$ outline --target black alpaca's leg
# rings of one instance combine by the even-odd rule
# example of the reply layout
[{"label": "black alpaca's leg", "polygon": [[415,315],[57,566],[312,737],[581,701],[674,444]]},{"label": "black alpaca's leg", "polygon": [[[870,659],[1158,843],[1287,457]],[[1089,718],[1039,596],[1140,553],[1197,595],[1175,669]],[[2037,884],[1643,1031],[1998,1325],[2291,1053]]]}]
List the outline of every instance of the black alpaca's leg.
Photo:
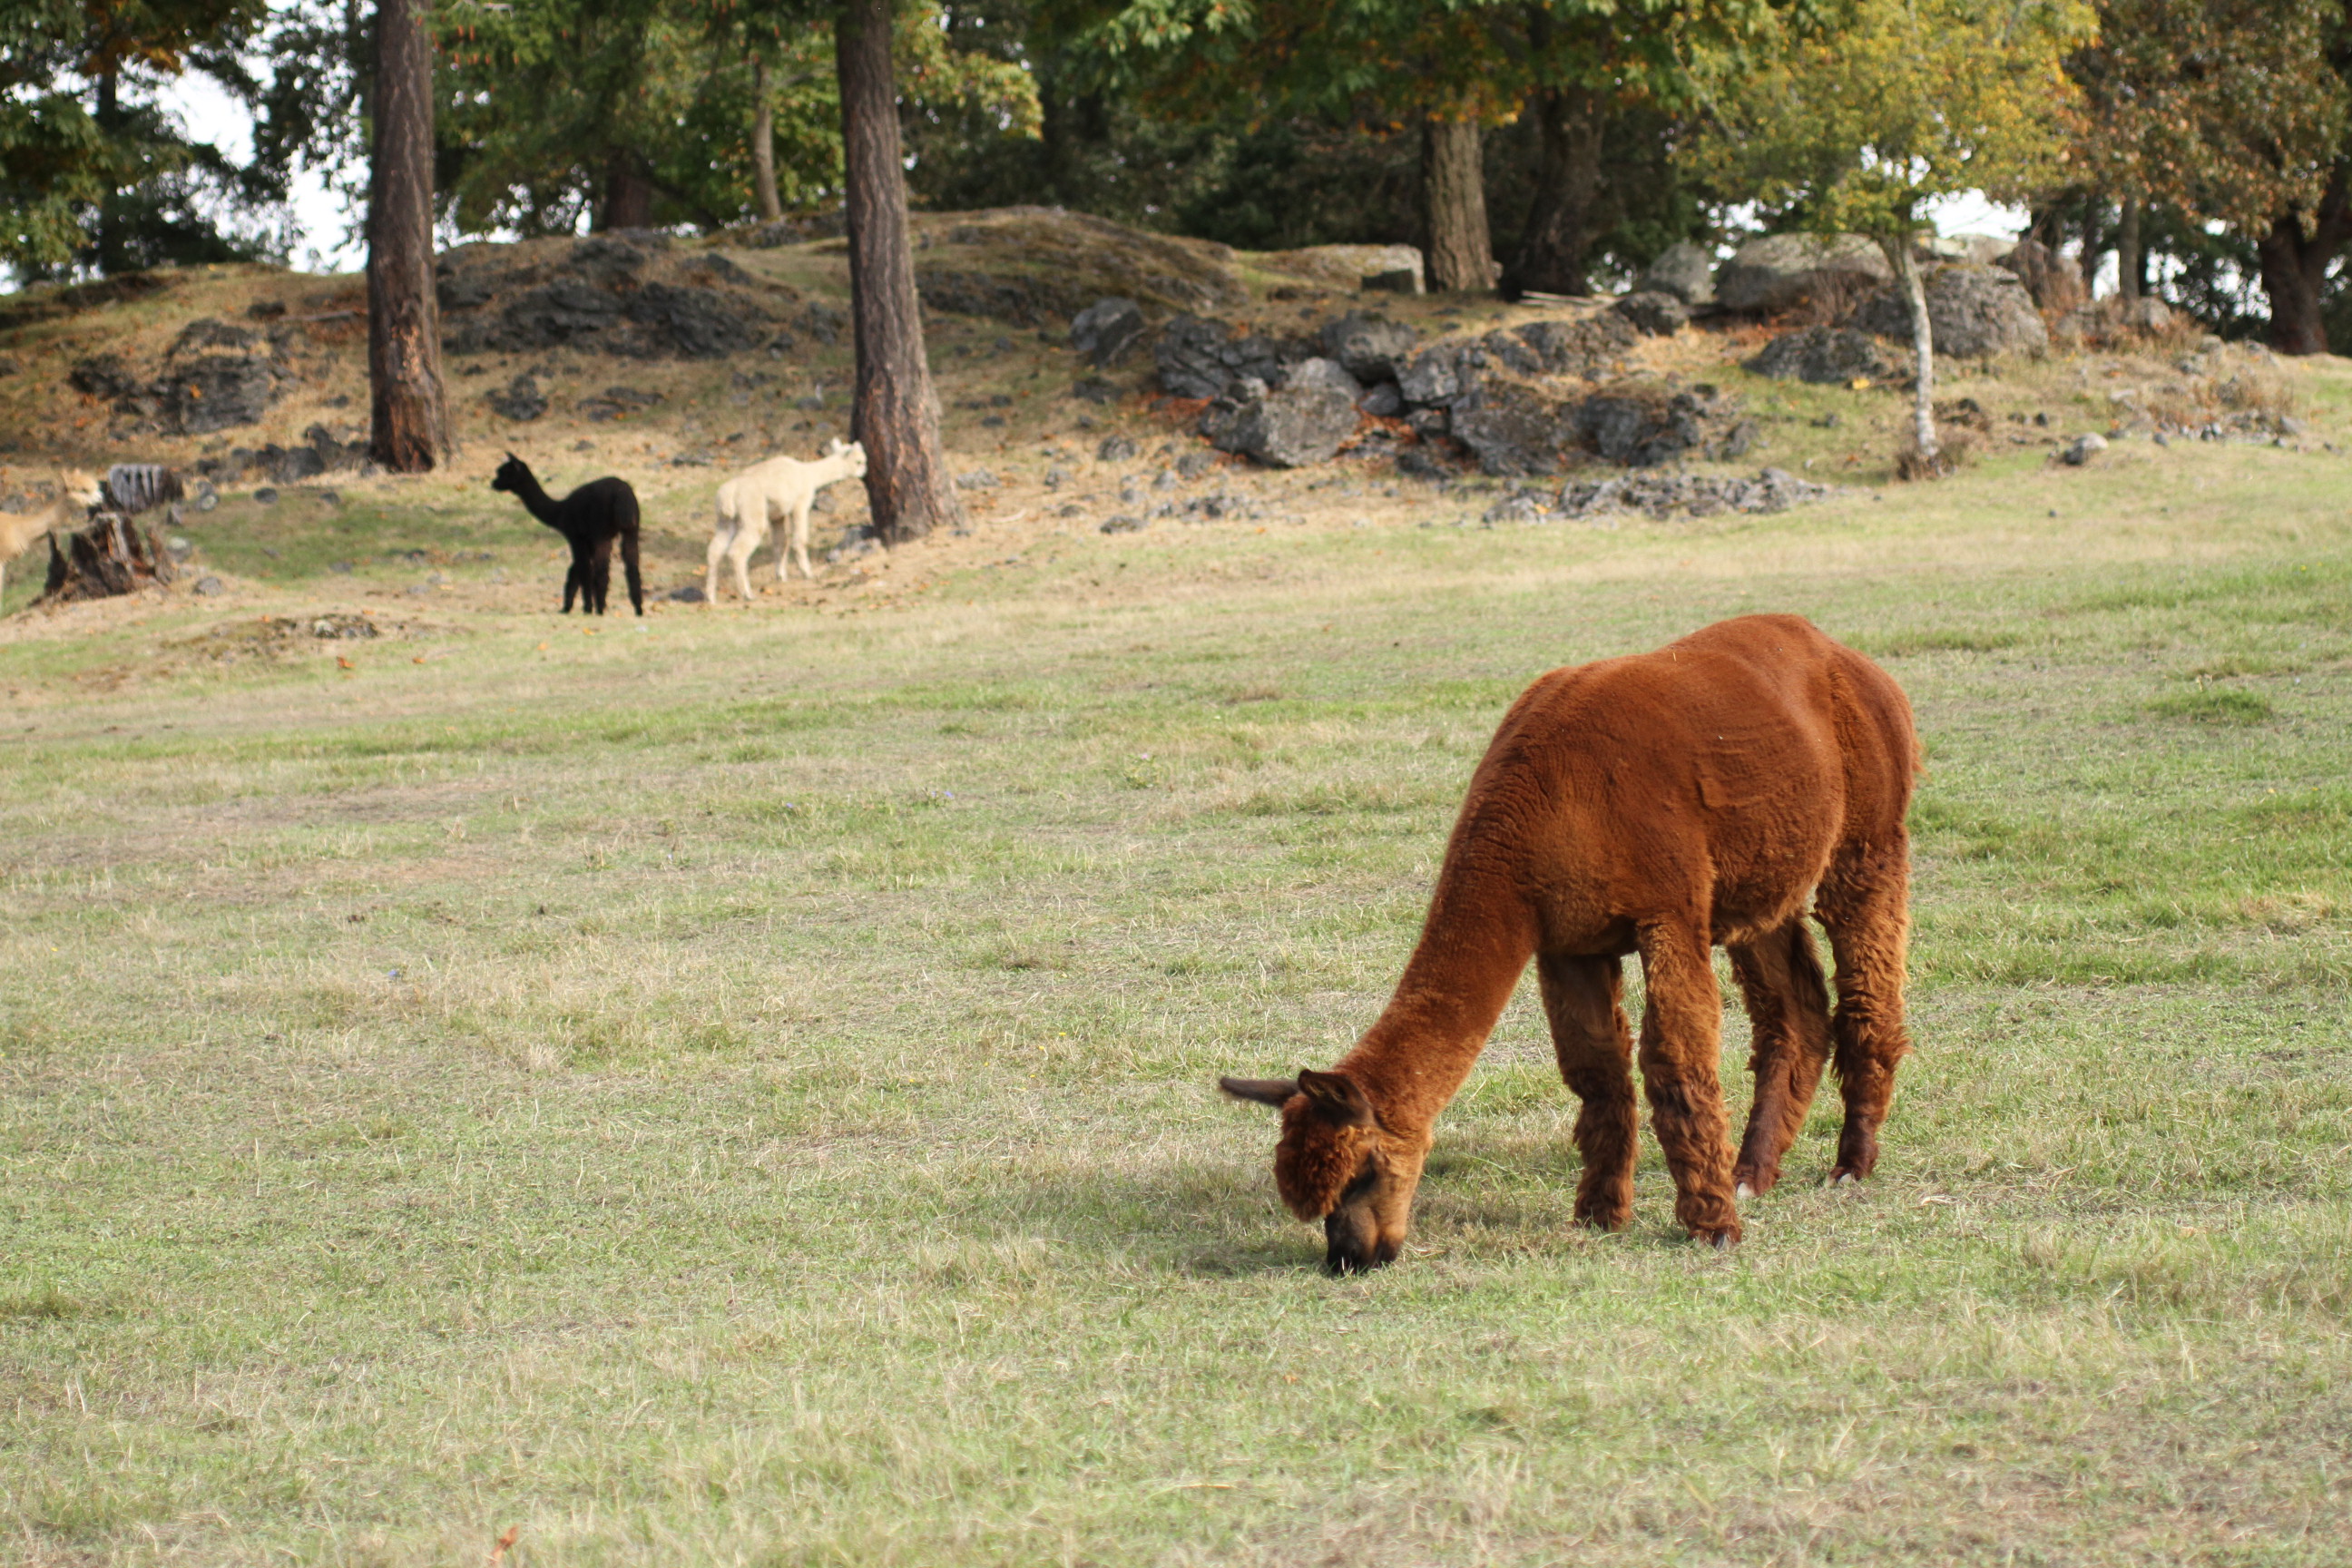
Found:
[{"label": "black alpaca's leg", "polygon": [[[562,613],[568,615],[572,613],[576,593],[584,599],[588,592],[587,558],[582,544],[575,541],[572,544],[572,560],[566,578]],[[582,609],[585,613],[584,602]]]},{"label": "black alpaca's leg", "polygon": [[590,563],[590,585],[593,613],[599,616],[605,615],[609,586],[613,540],[609,536],[596,542]]},{"label": "black alpaca's leg", "polygon": [[621,536],[621,552],[630,601],[636,616],[644,616],[644,599],[640,563],[638,530],[633,526],[626,529]]}]

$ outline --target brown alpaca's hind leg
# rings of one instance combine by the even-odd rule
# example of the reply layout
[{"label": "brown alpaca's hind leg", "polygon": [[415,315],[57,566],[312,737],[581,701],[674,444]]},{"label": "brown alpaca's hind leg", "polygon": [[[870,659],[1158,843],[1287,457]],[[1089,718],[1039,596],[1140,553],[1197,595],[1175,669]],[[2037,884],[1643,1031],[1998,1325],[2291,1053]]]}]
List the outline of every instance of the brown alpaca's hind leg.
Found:
[{"label": "brown alpaca's hind leg", "polygon": [[1741,1229],[1733,1197],[1727,1121],[1718,1076],[1721,1001],[1706,934],[1680,924],[1645,927],[1639,935],[1647,994],[1638,1056],[1656,1133],[1676,1187],[1675,1214],[1695,1237],[1725,1247],[1740,1239]]},{"label": "brown alpaca's hind leg", "polygon": [[1907,836],[1900,833],[1870,852],[1835,859],[1817,895],[1817,911],[1830,937],[1834,957],[1838,1001],[1832,1022],[1835,1066],[1846,1108],[1832,1183],[1868,1176],[1879,1157],[1877,1134],[1891,1104],[1895,1068],[1908,1049],[1904,997],[1907,940]]},{"label": "brown alpaca's hind leg", "polygon": [[1622,1005],[1622,970],[1617,957],[1549,956],[1538,960],[1541,989],[1563,1080],[1582,1102],[1573,1134],[1583,1165],[1575,1207],[1578,1221],[1607,1230],[1622,1229],[1631,1219],[1639,1120],[1631,1075],[1632,1043]]},{"label": "brown alpaca's hind leg", "polygon": [[1728,950],[1754,1032],[1749,1068],[1754,1079],[1754,1097],[1744,1139],[1733,1173],[1737,1197],[1761,1195],[1777,1182],[1781,1161],[1803,1125],[1832,1049],[1829,1003],[1824,978],[1801,918],[1755,941]]}]

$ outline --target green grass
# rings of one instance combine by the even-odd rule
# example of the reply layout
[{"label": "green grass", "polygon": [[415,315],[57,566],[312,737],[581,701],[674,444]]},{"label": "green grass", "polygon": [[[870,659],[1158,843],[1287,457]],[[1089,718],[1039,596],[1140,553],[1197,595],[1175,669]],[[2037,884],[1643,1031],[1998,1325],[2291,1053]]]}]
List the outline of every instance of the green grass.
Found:
[{"label": "green grass", "polygon": [[[671,614],[590,638],[547,615],[473,614],[419,666],[406,645],[219,665],[169,652],[220,616],[177,609],[135,633],[0,645],[8,754],[0,884],[0,1552],[23,1563],[478,1563],[509,1525],[527,1563],[2339,1563],[2352,1412],[2352,578],[2336,459],[2201,447],[2091,476],[1993,463],[1952,484],[1761,520],[1582,528],[1424,529],[1409,496],[1365,528],[1043,538],[1020,573],[972,571],[919,609],[866,616]],[[1530,676],[1755,609],[1796,609],[1879,655],[1913,694],[1930,759],[1916,813],[1916,1039],[1875,1181],[1827,1191],[1832,1092],[1728,1257],[1682,1240],[1654,1148],[1627,1233],[1575,1230],[1568,1100],[1527,987],[1444,1122],[1404,1262],[1340,1281],[1271,1193],[1272,1118],[1213,1096],[1213,1076],[1325,1064],[1375,1015],[1412,939],[1454,805],[1500,709]],[[354,543],[305,535],[278,547],[289,604]],[[366,534],[453,550],[475,522],[377,516]],[[1744,1027],[1733,1013],[1724,1070],[1744,1105]]]}]

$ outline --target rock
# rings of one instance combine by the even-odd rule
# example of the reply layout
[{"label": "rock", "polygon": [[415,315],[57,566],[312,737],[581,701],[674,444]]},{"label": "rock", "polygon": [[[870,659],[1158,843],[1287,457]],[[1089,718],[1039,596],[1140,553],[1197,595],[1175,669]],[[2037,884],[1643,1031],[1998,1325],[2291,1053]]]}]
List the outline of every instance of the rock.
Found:
[{"label": "rock", "polygon": [[1368,286],[1368,278],[1408,274],[1410,279],[1401,284],[1396,292],[1421,293],[1422,255],[1415,247],[1402,245],[1335,244],[1265,254],[1256,258],[1259,265],[1333,289],[1351,291]]},{"label": "rock", "polygon": [[[1619,361],[1639,342],[1634,327],[1622,316],[1602,310],[1571,321],[1544,321],[1520,327],[1510,334],[1536,352],[1546,373],[1596,379],[1615,370]],[[1488,334],[1489,342],[1499,334]]]},{"label": "rock", "polygon": [[1415,267],[1411,268],[1398,268],[1366,274],[1360,279],[1360,288],[1366,291],[1418,294],[1425,292],[1421,268]]},{"label": "rock", "polygon": [[1099,525],[1098,531],[1105,534],[1112,534],[1139,531],[1149,526],[1145,519],[1125,514],[1115,514]]},{"label": "rock", "polygon": [[1660,254],[1636,279],[1633,286],[1635,293],[1657,292],[1672,295],[1688,307],[1711,303],[1715,300],[1714,258],[1706,249],[1688,242],[1677,242]]},{"label": "rock", "polygon": [[1139,455],[1139,448],[1137,442],[1125,436],[1114,435],[1106,437],[1097,447],[1097,460],[1104,463],[1129,461]]},{"label": "rock", "polygon": [[256,489],[252,493],[252,498],[257,504],[267,506],[275,504],[278,498],[278,491],[274,488],[266,486]]},{"label": "rock", "polygon": [[1106,298],[1096,302],[1072,319],[1070,346],[1097,370],[1118,363],[1139,341],[1146,328],[1142,310],[1135,301],[1122,298]]},{"label": "rock", "polygon": [[1777,468],[1766,468],[1752,479],[1721,479],[1702,476],[1639,474],[1600,481],[1575,481],[1562,487],[1559,509],[1565,517],[1583,518],[1631,510],[1661,519],[1679,510],[1696,517],[1728,511],[1754,514],[1774,513],[1834,495],[1835,488],[1804,481]]},{"label": "rock", "polygon": [[566,345],[643,359],[713,359],[751,350],[768,342],[769,303],[793,291],[761,281],[722,257],[705,254],[675,255],[668,236],[653,231],[625,231],[581,238],[460,246],[436,263],[436,298],[442,311],[445,348],[453,353],[529,353]]},{"label": "rock", "polygon": [[688,604],[707,603],[707,596],[701,585],[689,584],[673,590],[666,597],[671,602]]},{"label": "rock", "polygon": [[1482,472],[1496,476],[1557,473],[1562,468],[1564,452],[1583,443],[1575,406],[1525,383],[1498,379],[1485,383],[1453,405],[1451,433],[1475,455]]},{"label": "rock", "polygon": [[984,468],[977,468],[954,477],[954,487],[960,490],[991,489],[996,488],[1000,481],[992,472]]},{"label": "rock", "polygon": [[1482,516],[1482,521],[1488,523],[1508,521],[1540,523],[1549,520],[1550,509],[1538,495],[1523,491],[1508,496],[1489,508]]},{"label": "rock", "polygon": [[1339,388],[1333,377],[1355,383],[1329,361],[1307,361],[1286,384],[1275,390],[1255,380],[1242,381],[1202,415],[1201,432],[1219,449],[1243,454],[1276,468],[1296,468],[1328,460],[1358,426],[1357,393]]},{"label": "rock", "polygon": [[1403,411],[1405,404],[1399,387],[1392,382],[1382,382],[1368,389],[1360,405],[1364,412],[1376,417],[1394,417]]},{"label": "rock", "polygon": [[1978,233],[1930,236],[1917,248],[1933,259],[1973,265],[1996,265],[2015,250],[2018,240],[2003,236]]},{"label": "rock", "polygon": [[1209,452],[1194,450],[1186,452],[1177,458],[1176,471],[1180,479],[1188,481],[1196,479],[1207,473],[1214,467],[1215,459]]},{"label": "rock", "polygon": [[2041,242],[2029,237],[2019,241],[1994,263],[2018,278],[2036,309],[2061,311],[2071,310],[2084,301],[2079,272],[2072,262],[2061,257]]},{"label": "rock", "polygon": [[1436,480],[1451,477],[1452,470],[1442,461],[1438,454],[1428,445],[1416,445],[1401,450],[1396,459],[1398,473],[1410,477]]},{"label": "rock", "polygon": [[1233,382],[1252,377],[1271,384],[1280,380],[1283,365],[1309,357],[1315,351],[1307,344],[1236,332],[1225,324],[1181,314],[1168,322],[1153,350],[1162,389],[1171,395],[1186,398],[1219,397]]},{"label": "rock", "polygon": [[521,423],[533,421],[544,415],[549,405],[547,397],[540,391],[534,376],[528,373],[517,375],[506,388],[493,390],[487,395],[486,400],[494,412],[508,421]]},{"label": "rock", "polygon": [[602,423],[640,413],[657,405],[663,400],[660,395],[622,385],[606,387],[601,395],[580,400],[576,406],[579,413],[591,422]]},{"label": "rock", "polygon": [[2086,465],[2098,454],[2107,449],[2108,443],[2105,437],[2095,433],[2085,433],[2078,437],[2061,452],[2062,460],[2068,465],[2079,467]]},{"label": "rock", "polygon": [[1396,380],[1410,360],[1417,335],[1410,326],[1352,311],[1325,325],[1318,335],[1324,354],[1358,381],[1368,384]]},{"label": "rock", "polygon": [[1689,313],[1684,301],[1674,293],[1660,290],[1634,292],[1617,300],[1611,308],[1613,312],[1633,325],[1637,331],[1651,336],[1672,336],[1688,324]]},{"label": "rock", "polygon": [[1478,384],[1478,365],[1464,365],[1465,345],[1446,342],[1422,352],[1398,378],[1401,395],[1407,404],[1424,407],[1445,406]]},{"label": "rock", "polygon": [[2118,313],[2121,325],[2129,330],[2152,333],[2167,331],[2173,326],[2173,311],[2161,300],[2144,295],[2137,299],[2122,301]]},{"label": "rock", "polygon": [[85,395],[111,402],[131,398],[143,390],[143,384],[131,372],[121,355],[106,352],[77,362],[68,374],[68,384]]},{"label": "rock", "polygon": [[1082,401],[1103,405],[1115,403],[1119,395],[1118,386],[1108,380],[1099,377],[1086,377],[1073,384],[1070,395]]},{"label": "rock", "polygon": [[[1960,359],[1980,359],[2005,353],[2043,353],[2049,345],[2049,332],[2016,274],[1990,265],[1951,265],[1930,268],[1923,281],[1936,354]],[[1873,295],[1849,315],[1845,324],[1908,344],[1912,334],[1908,305],[1898,289],[1891,287]]]},{"label": "rock", "polygon": [[1871,335],[1850,328],[1816,326],[1776,338],[1745,366],[1757,374],[1779,379],[1795,379],[1814,384],[1847,384],[1857,380],[1881,381],[1899,378],[1907,374],[1884,353]]},{"label": "rock", "polygon": [[219,596],[226,592],[226,586],[217,576],[207,575],[198,579],[194,585],[194,592],[203,596]]},{"label": "rock", "polygon": [[1790,234],[1763,237],[1742,246],[1718,271],[1716,279],[1717,302],[1733,310],[1758,312],[1783,311],[1835,290],[1883,285],[1892,280],[1892,270],[1876,242],[1853,235],[1825,236]]},{"label": "rock", "polygon": [[1308,358],[1285,367],[1280,385],[1284,388],[1320,388],[1349,398],[1351,406],[1363,395],[1364,386],[1342,366],[1333,360],[1318,356]]},{"label": "rock", "polygon": [[1661,386],[1630,386],[1589,397],[1575,410],[1575,426],[1587,447],[1605,461],[1634,468],[1654,467],[1695,452],[1704,457],[1728,458],[1743,454],[1754,444],[1754,426],[1741,418],[1738,401],[1705,385],[1666,395]]}]

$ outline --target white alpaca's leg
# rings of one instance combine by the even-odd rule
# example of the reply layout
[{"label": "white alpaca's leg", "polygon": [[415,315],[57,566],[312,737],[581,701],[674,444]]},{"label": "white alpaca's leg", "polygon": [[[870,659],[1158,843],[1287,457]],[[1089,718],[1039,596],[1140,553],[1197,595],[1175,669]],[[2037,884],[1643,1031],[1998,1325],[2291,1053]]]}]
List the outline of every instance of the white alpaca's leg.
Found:
[{"label": "white alpaca's leg", "polygon": [[707,601],[715,605],[718,599],[719,562],[732,545],[733,532],[723,517],[709,546],[705,591]]},{"label": "white alpaca's leg", "polygon": [[793,552],[803,577],[813,581],[814,574],[809,562],[806,548],[813,496],[803,495],[798,499],[792,514],[792,542]]},{"label": "white alpaca's leg", "polygon": [[738,532],[730,551],[729,555],[740,594],[747,603],[754,597],[746,565],[761,542],[766,530],[753,528],[749,518],[739,519]]}]

